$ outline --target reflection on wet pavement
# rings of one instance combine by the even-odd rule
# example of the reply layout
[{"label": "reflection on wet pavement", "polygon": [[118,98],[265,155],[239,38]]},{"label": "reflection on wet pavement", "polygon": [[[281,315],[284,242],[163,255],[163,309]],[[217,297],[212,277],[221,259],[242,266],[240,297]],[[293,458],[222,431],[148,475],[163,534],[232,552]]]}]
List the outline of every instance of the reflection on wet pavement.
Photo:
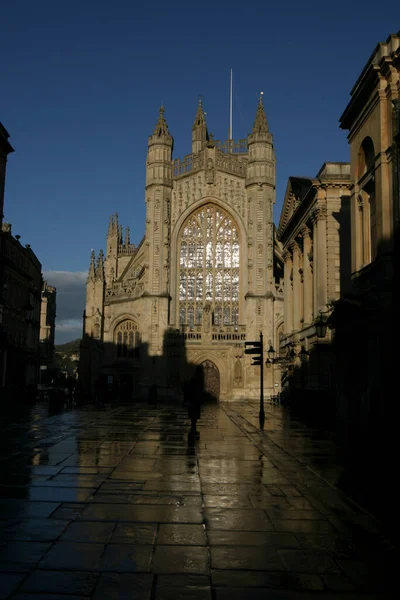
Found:
[{"label": "reflection on wet pavement", "polygon": [[190,598],[216,600],[242,598],[333,598],[364,598],[391,597],[397,555],[383,526],[334,486],[342,471],[333,441],[294,419],[283,408],[267,404],[264,429],[260,431],[257,403],[204,405],[198,427],[201,437],[194,442],[187,438],[189,426],[185,410],[179,406],[116,406],[99,412],[90,407],[49,415],[43,405],[35,406],[17,421],[4,422],[0,442],[0,597],[20,600],[76,598],[133,598],[151,600]]}]

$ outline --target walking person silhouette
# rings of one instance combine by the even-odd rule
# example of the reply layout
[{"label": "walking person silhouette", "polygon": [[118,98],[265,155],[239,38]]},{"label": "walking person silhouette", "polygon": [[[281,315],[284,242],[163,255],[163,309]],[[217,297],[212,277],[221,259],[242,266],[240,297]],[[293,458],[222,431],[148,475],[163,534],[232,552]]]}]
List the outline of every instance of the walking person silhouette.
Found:
[{"label": "walking person silhouette", "polygon": [[197,422],[201,416],[201,406],[203,399],[203,387],[204,383],[203,378],[203,371],[200,365],[196,369],[195,374],[185,386],[184,397],[185,395],[184,402],[188,409],[188,416],[191,422],[191,428],[189,432],[189,437],[192,439],[198,439],[200,434],[196,429]]}]

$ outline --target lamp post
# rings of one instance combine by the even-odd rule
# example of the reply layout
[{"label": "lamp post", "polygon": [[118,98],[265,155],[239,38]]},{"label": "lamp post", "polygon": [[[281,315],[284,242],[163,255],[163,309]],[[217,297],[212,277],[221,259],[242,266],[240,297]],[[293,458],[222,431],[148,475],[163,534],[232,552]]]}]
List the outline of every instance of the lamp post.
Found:
[{"label": "lamp post", "polygon": [[308,353],[306,350],[304,345],[302,345],[298,356],[299,356],[301,363],[303,364],[305,363],[307,359]]},{"label": "lamp post", "polygon": [[327,327],[327,321],[323,319],[323,314],[327,314],[320,310],[318,319],[315,321],[314,325],[316,330],[316,334],[318,338],[325,338]]}]

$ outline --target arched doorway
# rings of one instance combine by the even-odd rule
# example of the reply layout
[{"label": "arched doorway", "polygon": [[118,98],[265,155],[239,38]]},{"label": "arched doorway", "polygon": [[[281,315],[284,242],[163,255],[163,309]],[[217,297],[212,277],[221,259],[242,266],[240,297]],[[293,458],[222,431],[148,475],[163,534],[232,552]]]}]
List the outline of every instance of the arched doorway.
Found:
[{"label": "arched doorway", "polygon": [[217,367],[212,361],[206,360],[201,365],[204,375],[204,389],[205,393],[211,395],[215,400],[219,400],[220,390],[220,375],[219,371]]}]

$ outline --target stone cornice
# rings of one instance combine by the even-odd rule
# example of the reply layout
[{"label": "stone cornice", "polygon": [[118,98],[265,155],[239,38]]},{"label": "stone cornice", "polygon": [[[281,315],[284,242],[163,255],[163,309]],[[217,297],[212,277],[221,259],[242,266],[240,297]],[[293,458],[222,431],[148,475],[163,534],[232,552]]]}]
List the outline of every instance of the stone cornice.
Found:
[{"label": "stone cornice", "polygon": [[[290,233],[295,225],[296,221],[302,220],[302,216],[307,211],[309,206],[313,202],[315,194],[315,188],[312,179],[293,177],[289,177],[289,179],[285,195],[284,204],[281,212],[281,216],[277,233],[278,238],[281,242],[286,236],[286,239],[291,238]],[[305,186],[307,184],[308,189],[296,207],[294,205],[296,194],[294,193],[293,186],[296,182],[296,181]],[[293,210],[292,214],[289,216],[291,210]]]},{"label": "stone cornice", "polygon": [[379,94],[379,79],[389,72],[389,66],[394,62],[398,62],[400,54],[400,31],[398,34],[389,36],[386,41],[377,45],[375,49],[356,82],[351,91],[351,99],[339,120],[341,129],[353,130],[356,122],[365,111],[366,101],[372,97],[376,100]]}]

